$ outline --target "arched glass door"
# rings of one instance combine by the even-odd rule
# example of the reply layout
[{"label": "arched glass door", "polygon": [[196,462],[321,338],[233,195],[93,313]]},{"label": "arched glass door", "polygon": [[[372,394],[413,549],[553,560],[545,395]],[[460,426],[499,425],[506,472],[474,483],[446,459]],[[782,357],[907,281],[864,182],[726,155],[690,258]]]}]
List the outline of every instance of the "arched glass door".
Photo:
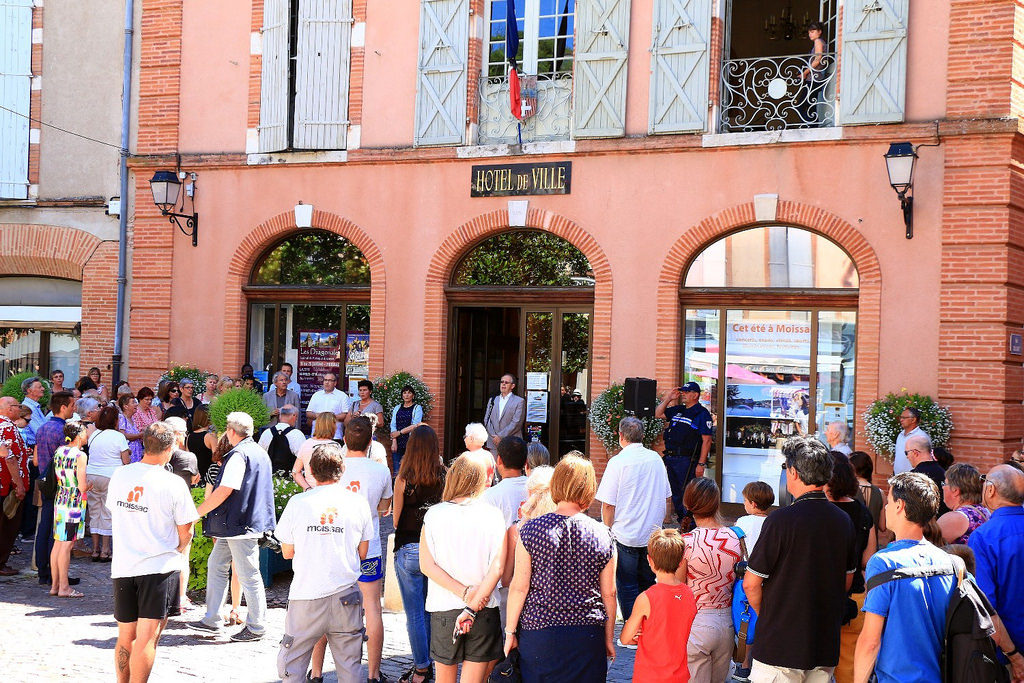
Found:
[{"label": "arched glass door", "polygon": [[248,359],[265,384],[285,361],[294,367],[293,378],[301,385],[303,405],[322,385],[322,374],[328,371],[338,373],[339,387],[350,393],[355,393],[354,382],[368,377],[370,271],[368,263],[359,249],[344,237],[322,229],[293,233],[267,250],[257,261],[244,291],[250,303],[249,319]]},{"label": "arched glass door", "polygon": [[506,232],[486,239],[469,251],[457,265],[447,290],[452,324],[449,347],[448,442],[454,450],[447,455],[457,455],[466,423],[482,422],[488,399],[498,393],[501,375],[512,372],[518,378],[515,392],[527,400],[526,438],[544,443],[555,459],[574,449],[586,453],[588,437],[587,407],[590,391],[590,337],[593,306],[593,275],[587,258],[569,242],[548,233],[527,230]]},{"label": "arched glass door", "polygon": [[786,437],[796,434],[824,435],[827,423],[842,422],[852,435],[855,421],[854,406],[857,289],[859,283],[856,268],[848,255],[832,242],[806,230],[784,226],[754,228],[729,235],[705,248],[689,267],[680,296],[684,307],[683,381],[696,381],[702,386],[702,400],[715,417],[716,429],[713,466],[708,473],[722,485],[724,503],[742,503],[742,489],[749,481],[762,480],[774,486],[778,498],[782,458],[779,448]]}]

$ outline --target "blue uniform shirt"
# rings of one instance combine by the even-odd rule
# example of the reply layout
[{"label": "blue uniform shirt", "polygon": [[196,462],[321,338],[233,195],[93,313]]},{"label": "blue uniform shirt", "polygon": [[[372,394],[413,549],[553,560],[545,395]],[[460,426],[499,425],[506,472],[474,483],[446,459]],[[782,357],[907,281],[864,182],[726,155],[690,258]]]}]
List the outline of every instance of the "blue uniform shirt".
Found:
[{"label": "blue uniform shirt", "polygon": [[704,435],[713,435],[714,431],[712,417],[709,411],[699,402],[688,408],[682,405],[674,406],[665,409],[667,424],[664,435],[666,449],[670,454],[686,456],[700,455],[700,448]]}]

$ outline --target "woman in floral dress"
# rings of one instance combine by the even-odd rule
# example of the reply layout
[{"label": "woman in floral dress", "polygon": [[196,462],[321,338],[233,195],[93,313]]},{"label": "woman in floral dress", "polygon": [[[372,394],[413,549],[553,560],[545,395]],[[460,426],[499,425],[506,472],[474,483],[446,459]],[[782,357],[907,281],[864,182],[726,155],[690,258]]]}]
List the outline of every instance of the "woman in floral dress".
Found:
[{"label": "woman in floral dress", "polygon": [[120,413],[118,420],[118,430],[124,434],[128,442],[131,453],[129,463],[140,462],[143,456],[142,433],[135,424],[133,418],[138,408],[138,401],[132,394],[122,394],[117,400]]},{"label": "woman in floral dress", "polygon": [[68,574],[72,547],[75,541],[84,537],[86,498],[88,487],[86,473],[87,457],[81,449],[86,440],[87,432],[84,425],[77,421],[67,421],[64,427],[66,445],[56,449],[52,464],[59,484],[54,503],[54,542],[50,558],[52,580],[50,594],[67,598],[83,597],[82,593],[69,587]]}]

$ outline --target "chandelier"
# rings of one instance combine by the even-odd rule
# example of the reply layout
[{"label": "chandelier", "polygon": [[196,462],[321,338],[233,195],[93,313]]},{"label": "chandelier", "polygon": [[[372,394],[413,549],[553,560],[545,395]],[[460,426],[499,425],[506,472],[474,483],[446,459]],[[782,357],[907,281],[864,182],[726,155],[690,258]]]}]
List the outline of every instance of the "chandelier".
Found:
[{"label": "chandelier", "polygon": [[792,40],[796,35],[806,33],[808,25],[812,22],[809,12],[804,12],[802,23],[797,24],[794,20],[791,2],[786,4],[777,18],[773,13],[764,20],[764,30],[770,40],[782,39],[788,41]]}]

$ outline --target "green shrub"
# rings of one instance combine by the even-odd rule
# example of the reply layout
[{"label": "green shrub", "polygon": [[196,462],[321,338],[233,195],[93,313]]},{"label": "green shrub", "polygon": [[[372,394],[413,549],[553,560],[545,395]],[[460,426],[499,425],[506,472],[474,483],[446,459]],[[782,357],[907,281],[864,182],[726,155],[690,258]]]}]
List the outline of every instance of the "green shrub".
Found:
[{"label": "green shrub", "polygon": [[174,364],[160,379],[160,381],[173,381],[180,382],[183,378],[188,378],[192,380],[195,387],[195,396],[197,396],[205,390],[205,380],[206,376],[213,373],[206,372],[188,364]]},{"label": "green shrub", "polygon": [[[205,588],[207,584],[207,574],[208,558],[213,548],[213,539],[204,536],[202,532],[202,519],[196,521],[189,560],[190,572],[187,590],[200,590]],[[193,488],[191,492],[192,498],[197,507],[205,500],[205,491],[201,488]]]},{"label": "green shrub", "polygon": [[421,406],[426,420],[433,407],[434,397],[425,382],[419,377],[402,369],[386,376],[378,377],[374,382],[374,388],[373,397],[383,406],[386,432],[391,430],[387,426],[390,422],[392,412],[396,406],[401,405],[402,401],[401,390],[403,386],[409,385],[414,389],[416,396],[415,402]]},{"label": "green shrub", "polygon": [[871,403],[863,415],[867,440],[874,451],[891,463],[894,459],[895,441],[902,429],[898,417],[907,407],[914,407],[921,412],[920,429],[928,435],[934,446],[945,446],[949,441],[953,426],[951,410],[947,407],[940,405],[930,396],[915,393],[910,395],[904,387],[900,393],[891,393]]},{"label": "green shrub", "polygon": [[218,434],[225,434],[227,417],[231,412],[245,412],[253,418],[254,428],[257,430],[270,422],[270,411],[264,403],[262,397],[257,393],[241,387],[236,387],[220,394],[215,398],[210,406],[210,419]]},{"label": "green shrub", "polygon": [[[618,431],[619,422],[625,415],[623,399],[623,384],[615,383],[596,397],[592,403],[589,413],[589,420],[594,433],[601,440],[610,456],[620,451]],[[661,437],[664,427],[664,421],[656,418],[643,418],[644,432],[643,445],[648,448]]]},{"label": "green shrub", "polygon": [[25,399],[24,393],[21,388],[21,383],[26,379],[30,377],[40,377],[45,390],[44,395],[39,402],[45,414],[50,398],[50,383],[37,373],[31,372],[23,372],[14,375],[7,379],[0,388],[0,396],[11,397],[15,398],[20,402]]}]

